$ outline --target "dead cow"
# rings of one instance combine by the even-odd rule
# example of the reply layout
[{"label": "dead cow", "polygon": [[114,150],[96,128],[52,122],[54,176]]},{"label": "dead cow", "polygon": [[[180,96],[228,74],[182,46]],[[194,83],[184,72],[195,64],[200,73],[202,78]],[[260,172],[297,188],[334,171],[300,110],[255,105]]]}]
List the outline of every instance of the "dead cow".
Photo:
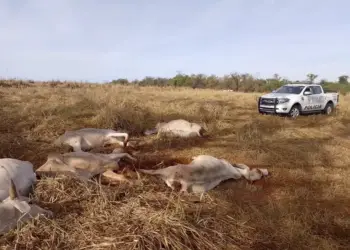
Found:
[{"label": "dead cow", "polygon": [[[103,147],[108,144],[118,144],[124,147],[126,147],[128,143],[129,137],[128,133],[120,132],[110,129],[83,128],[83,129],[71,131],[67,131],[62,135],[55,140],[54,143],[56,146],[67,145],[71,146],[75,152],[81,151],[85,151],[90,150],[96,148]],[[124,141],[120,141],[115,137],[124,137]]]},{"label": "dead cow", "polygon": [[34,204],[29,204],[29,198],[24,196],[20,196],[17,191],[14,181],[10,177],[9,186],[7,198],[0,203],[0,234],[4,234],[15,228],[19,222],[24,223],[31,219],[36,217],[42,215],[49,217],[52,217],[53,213],[38,206]]},{"label": "dead cow", "polygon": [[36,182],[36,175],[33,169],[33,166],[31,162],[10,158],[2,158],[0,161],[0,200],[5,200],[8,196],[8,191],[10,187],[10,183],[7,178],[11,178],[14,182],[18,190],[19,195],[28,196],[32,189],[32,187]]},{"label": "dead cow", "polygon": [[137,160],[128,153],[120,153],[118,149],[109,154],[94,153],[79,151],[81,152],[72,152],[61,154],[49,154],[46,162],[35,171],[39,176],[43,175],[50,176],[54,176],[58,174],[62,174],[76,177],[81,180],[86,181],[96,175],[101,174],[107,178],[120,181],[129,181],[122,175],[112,172],[119,169],[119,161],[125,157],[133,161]]},{"label": "dead cow", "polygon": [[202,137],[204,132],[205,132],[205,129],[201,126],[199,124],[190,122],[183,119],[176,119],[178,120],[174,120],[167,122],[161,122],[157,123],[156,127],[153,129],[145,131],[145,135],[158,134],[158,135],[163,134],[172,135],[182,137],[195,137],[197,136]]},{"label": "dead cow", "polygon": [[174,183],[176,182],[181,184],[181,188],[180,192],[184,192],[187,193],[190,187],[193,193],[203,193],[214,188],[223,181],[229,179],[239,179],[243,176],[246,180],[252,181],[259,180],[264,176],[268,175],[267,169],[261,169],[255,168],[251,170],[249,167],[243,164],[231,164],[224,159],[218,159],[209,155],[200,155],[192,158],[193,160],[188,164],[178,164],[161,169],[151,170],[139,169],[140,172],[153,175],[157,175],[174,191]]}]

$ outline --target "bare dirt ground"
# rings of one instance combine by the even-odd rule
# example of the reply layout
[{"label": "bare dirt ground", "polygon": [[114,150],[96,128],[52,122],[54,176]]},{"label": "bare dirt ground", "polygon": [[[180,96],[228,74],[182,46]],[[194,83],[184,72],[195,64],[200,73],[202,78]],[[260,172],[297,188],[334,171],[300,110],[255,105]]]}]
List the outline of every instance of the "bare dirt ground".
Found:
[{"label": "bare dirt ground", "polygon": [[[259,94],[238,93],[202,90],[144,87],[73,85],[52,87],[36,84],[32,87],[0,87],[0,156],[32,161],[36,169],[45,162],[48,153],[60,150],[53,146],[52,141],[66,130],[85,127],[106,128],[121,128],[130,132],[131,138],[140,140],[138,162],[133,166],[127,166],[129,178],[137,179],[134,168],[151,168],[162,160],[167,165],[179,162],[190,162],[193,155],[206,154],[251,166],[266,167],[272,173],[270,177],[250,186],[245,180],[227,181],[205,195],[202,201],[195,195],[181,196],[171,190],[158,178],[141,174],[139,184],[131,187],[125,184],[111,186],[105,185],[85,184],[65,178],[44,178],[38,181],[34,196],[35,202],[55,213],[54,218],[34,220],[0,238],[0,245],[9,249],[214,249],[348,249],[350,242],[350,123],[350,96],[340,96],[340,106],[333,116],[319,115],[300,117],[295,120],[279,117],[258,115],[256,99]],[[189,140],[169,139],[141,136],[142,131],[152,127],[161,119],[166,120],[181,118],[203,124],[208,130],[208,138]]]}]

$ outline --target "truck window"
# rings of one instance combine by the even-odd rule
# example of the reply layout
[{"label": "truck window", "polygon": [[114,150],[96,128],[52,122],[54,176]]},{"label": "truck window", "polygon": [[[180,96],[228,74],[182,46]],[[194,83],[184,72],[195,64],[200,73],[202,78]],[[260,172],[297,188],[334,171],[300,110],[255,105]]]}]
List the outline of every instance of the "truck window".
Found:
[{"label": "truck window", "polygon": [[282,86],[275,91],[275,93],[292,94],[300,94],[302,90],[305,87],[303,86],[289,86],[286,85]]},{"label": "truck window", "polygon": [[322,92],[321,87],[319,86],[313,86],[311,87],[312,89],[313,94],[321,94]]},{"label": "truck window", "polygon": [[312,93],[310,94],[314,94],[314,93],[311,87],[307,87],[304,91],[304,93],[308,91]]}]

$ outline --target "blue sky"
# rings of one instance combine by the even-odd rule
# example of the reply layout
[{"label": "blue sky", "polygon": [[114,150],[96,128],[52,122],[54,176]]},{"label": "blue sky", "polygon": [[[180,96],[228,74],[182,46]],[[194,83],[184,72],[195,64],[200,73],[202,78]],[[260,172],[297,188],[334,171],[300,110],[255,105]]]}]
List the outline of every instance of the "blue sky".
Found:
[{"label": "blue sky", "polygon": [[148,76],[157,76],[166,77],[173,76],[179,71],[186,74],[197,73],[223,75],[232,72],[250,73],[259,77],[269,77],[276,73],[293,80],[303,80],[308,72],[318,74],[320,78],[335,80],[340,75],[350,73],[350,1],[343,0],[187,0],[67,0],[0,0],[0,77],[13,77],[40,80],[58,79],[62,80],[107,81],[119,78],[138,79]]}]

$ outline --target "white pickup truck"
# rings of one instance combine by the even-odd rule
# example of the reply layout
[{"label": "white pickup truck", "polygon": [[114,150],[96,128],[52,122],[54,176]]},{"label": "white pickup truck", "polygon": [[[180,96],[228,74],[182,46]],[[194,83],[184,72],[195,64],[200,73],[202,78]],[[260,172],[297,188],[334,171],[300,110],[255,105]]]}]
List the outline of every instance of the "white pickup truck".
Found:
[{"label": "white pickup truck", "polygon": [[262,114],[285,114],[294,118],[302,114],[319,113],[321,112],[328,115],[332,113],[339,101],[339,94],[335,92],[325,93],[323,87],[317,84],[286,84],[271,93],[259,97],[258,102],[258,111]]}]

